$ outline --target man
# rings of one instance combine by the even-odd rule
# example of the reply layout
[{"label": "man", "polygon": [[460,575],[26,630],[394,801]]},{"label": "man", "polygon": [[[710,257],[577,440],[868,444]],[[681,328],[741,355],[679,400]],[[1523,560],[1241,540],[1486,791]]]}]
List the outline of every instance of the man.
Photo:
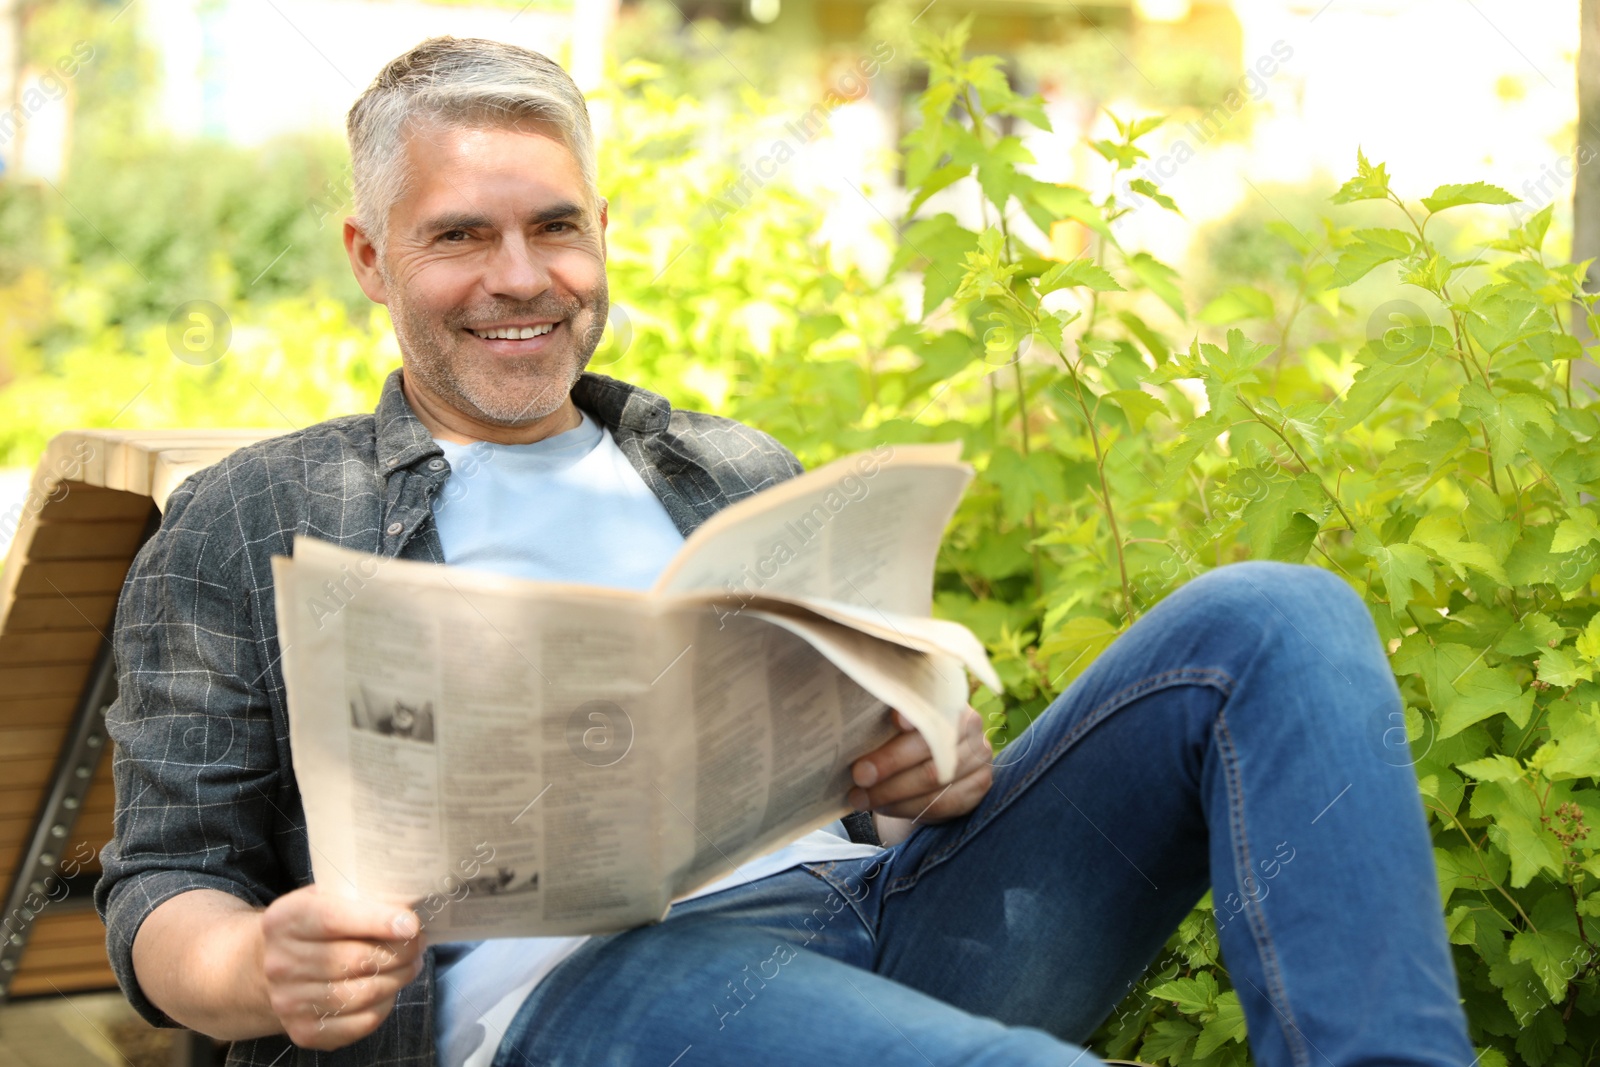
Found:
[{"label": "man", "polygon": [[969,708],[956,781],[941,789],[921,738],[906,729],[856,765],[851,804],[877,813],[890,848],[815,834],[676,907],[665,922],[611,936],[427,947],[411,911],[337,898],[314,887],[288,741],[268,560],[301,533],[388,555],[621,585],[647,585],[687,532],[721,507],[799,472],[798,463],[771,438],[727,420],[670,409],[660,397],[583,371],[606,319],[605,202],[598,194],[583,97],[555,63],[495,42],[435,38],[392,62],[353,107],[348,122],[358,206],[343,235],[363,291],[389,308],[404,359],[372,415],[342,418],[247,448],[183,484],[130,573],[118,615],[117,820],[97,895],[122,988],[145,1016],[235,1041],[229,1062],[257,1064],[811,1064],[1064,1064],[1097,1062],[1080,1047],[1210,884],[1218,901],[1219,935],[1261,1065],[1470,1063],[1421,806],[1409,766],[1393,767],[1371,740],[1399,697],[1365,605],[1339,578],[1313,567],[1263,562],[1226,566],[1190,582],[1138,621],[995,762]]}]

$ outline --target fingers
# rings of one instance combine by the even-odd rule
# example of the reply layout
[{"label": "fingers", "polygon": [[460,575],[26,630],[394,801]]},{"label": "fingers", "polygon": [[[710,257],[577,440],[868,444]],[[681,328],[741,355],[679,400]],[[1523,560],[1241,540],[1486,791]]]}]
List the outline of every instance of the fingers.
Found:
[{"label": "fingers", "polygon": [[373,1032],[389,1014],[399,991],[421,974],[425,945],[416,915],[409,910],[375,902],[343,899],[307,887],[281,897],[262,913],[263,950],[262,963],[270,1005],[293,1042],[305,1048],[326,1049],[339,1048]]},{"label": "fingers", "polygon": [[269,923],[268,931],[301,940],[333,940],[360,939],[376,941],[415,938],[420,925],[417,915],[408,909],[371,901],[348,899],[320,892],[313,885],[278,898],[266,913],[263,920]]},{"label": "fingers", "polygon": [[872,805],[871,809],[896,818],[912,819],[919,824],[935,824],[965,815],[974,810],[992,785],[992,769],[987,763],[932,793],[921,794],[898,801]]},{"label": "fingers", "polygon": [[903,732],[856,762],[852,772],[858,787],[850,791],[849,802],[855,807],[925,822],[941,821],[964,814],[977,805],[992,783],[992,747],[983,732],[981,715],[969,707],[961,719],[955,776],[950,783],[940,783],[926,741],[916,732]]},{"label": "fingers", "polygon": [[852,776],[857,787],[870,788],[926,763],[930,767],[931,751],[925,739],[916,731],[906,731],[897,735],[881,746],[859,759],[852,768]]}]

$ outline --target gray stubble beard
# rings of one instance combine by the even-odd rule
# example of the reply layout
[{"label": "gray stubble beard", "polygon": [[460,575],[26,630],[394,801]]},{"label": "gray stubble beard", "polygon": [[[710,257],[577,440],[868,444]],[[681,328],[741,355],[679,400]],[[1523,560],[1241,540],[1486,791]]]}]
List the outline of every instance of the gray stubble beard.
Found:
[{"label": "gray stubble beard", "polygon": [[[429,390],[453,406],[487,423],[508,427],[521,426],[547,417],[562,407],[599,344],[609,312],[608,282],[603,274],[591,304],[570,315],[571,308],[547,309],[534,313],[536,318],[559,312],[565,315],[562,322],[572,335],[574,347],[570,351],[576,358],[564,381],[538,372],[547,366],[547,356],[505,365],[513,371],[527,370],[532,377],[543,380],[543,388],[526,400],[505,397],[492,381],[474,382],[460,374],[428,323],[413,313],[409,301],[398,294],[404,291],[385,276],[390,292],[389,310],[408,373],[414,374]],[[450,334],[459,334],[459,327],[446,325],[442,328]],[[587,323],[579,325],[586,309]]]}]

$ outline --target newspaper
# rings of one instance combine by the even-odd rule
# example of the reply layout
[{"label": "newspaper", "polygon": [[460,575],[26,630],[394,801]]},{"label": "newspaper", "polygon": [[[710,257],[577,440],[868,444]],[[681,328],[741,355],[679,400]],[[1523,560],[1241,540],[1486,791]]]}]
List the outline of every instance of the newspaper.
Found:
[{"label": "newspaper", "polygon": [[461,568],[378,557],[297,536],[291,558],[274,558],[279,639],[284,660],[294,769],[304,805],[315,880],[335,892],[411,905],[440,940],[610,932],[660,920],[674,900],[847,813],[851,764],[895,734],[888,708],[899,709],[927,740],[942,782],[954,777],[959,718],[970,694],[966,671],[997,691],[1000,684],[980,642],[962,626],[930,618],[933,569],[940,539],[972,474],[955,446],[880,446],[791,479],[723,510],[694,532],[650,592],[517,580]]}]

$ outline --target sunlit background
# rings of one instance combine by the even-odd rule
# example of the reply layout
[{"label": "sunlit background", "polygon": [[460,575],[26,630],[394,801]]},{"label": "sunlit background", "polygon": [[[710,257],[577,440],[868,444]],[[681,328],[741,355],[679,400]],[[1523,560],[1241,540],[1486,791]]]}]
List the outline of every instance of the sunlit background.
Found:
[{"label": "sunlit background", "polygon": [[[152,427],[231,424],[291,428],[318,416],[275,371],[297,314],[348,316],[362,339],[370,317],[343,261],[338,224],[350,207],[342,117],[383,63],[428,35],[486,36],[557,56],[593,96],[596,124],[611,145],[638,131],[615,129],[606,86],[643,79],[697,103],[696,149],[757,177],[744,190],[791,189],[825,208],[815,242],[870,274],[886,270],[905,200],[895,146],[916,118],[907,101],[927,80],[911,62],[908,29],[974,16],[971,50],[1003,55],[1013,87],[1043,95],[1054,131],[1027,137],[1036,176],[1104,192],[1106,165],[1087,143],[1111,132],[1111,115],[1168,114],[1138,171],[1178,203],[1183,215],[1142,209],[1125,220],[1124,240],[1179,265],[1201,299],[1259,252],[1236,236],[1273,217],[1308,226],[1361,151],[1388,166],[1402,195],[1421,195],[1441,182],[1487,180],[1517,193],[1531,210],[1553,202],[1559,248],[1570,230],[1576,101],[1577,0],[1289,0],[1065,2],[1058,0],[949,0],[885,5],[859,0],[380,2],[376,0],[173,0],[12,2],[0,26],[0,91],[14,101],[0,135],[0,505],[13,507],[45,440],[71,426]],[[200,298],[226,308],[234,330],[227,359],[240,363],[249,387],[194,391],[206,368],[183,365],[148,337],[183,302]],[[676,400],[719,403],[727,387],[712,367],[693,368]],[[933,201],[975,227],[979,202],[959,185]],[[600,175],[620,226],[638,223],[614,172]],[[373,387],[324,390],[335,410],[366,408]],[[1074,229],[1051,235],[1060,253],[1075,253],[1083,237]],[[712,184],[698,202],[715,210],[722,188]],[[373,359],[395,359],[380,339]]]}]

